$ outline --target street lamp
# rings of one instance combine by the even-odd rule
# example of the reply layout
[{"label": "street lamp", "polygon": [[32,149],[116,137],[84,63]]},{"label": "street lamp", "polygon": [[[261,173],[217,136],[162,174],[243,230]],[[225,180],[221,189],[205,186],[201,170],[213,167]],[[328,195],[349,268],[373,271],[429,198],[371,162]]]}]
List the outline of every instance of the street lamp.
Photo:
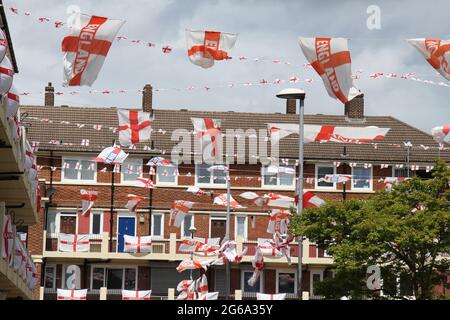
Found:
[{"label": "street lamp", "polygon": [[[196,231],[196,229],[192,222],[192,219],[191,221],[191,225],[189,229],[189,231],[191,234],[191,239],[194,239],[194,235]],[[190,273],[190,280],[194,279],[192,277],[192,275],[193,271],[191,268]],[[191,261],[192,259],[193,261],[194,251],[192,251],[190,257]]]},{"label": "street lamp", "polygon": [[[300,89],[292,88],[288,88],[279,92],[276,96],[283,99],[294,99],[300,101],[299,106],[299,160],[298,183],[297,181],[298,191],[297,214],[300,215],[303,209],[303,184],[304,170],[303,166],[304,158],[304,107],[305,91]],[[303,247],[302,242],[304,236],[300,235],[297,237],[298,245],[298,257],[297,280],[297,294],[299,299],[302,300],[302,263]]]}]

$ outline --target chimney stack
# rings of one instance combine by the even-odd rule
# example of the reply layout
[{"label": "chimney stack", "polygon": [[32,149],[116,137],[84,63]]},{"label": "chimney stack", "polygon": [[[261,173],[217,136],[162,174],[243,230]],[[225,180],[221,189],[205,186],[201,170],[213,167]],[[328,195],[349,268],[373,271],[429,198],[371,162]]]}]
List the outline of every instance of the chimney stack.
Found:
[{"label": "chimney stack", "polygon": [[350,119],[364,119],[364,94],[361,93],[361,94],[355,97],[351,100],[345,104],[345,116]]},{"label": "chimney stack", "polygon": [[296,114],[297,104],[297,103],[296,99],[286,99],[286,114]]},{"label": "chimney stack", "polygon": [[150,84],[146,84],[143,89],[142,104],[142,109],[145,113],[146,112],[152,113],[152,87]]},{"label": "chimney stack", "polygon": [[51,81],[50,83],[49,81],[48,86],[45,87],[45,102],[44,100],[45,106],[54,106],[54,86],[53,88]]}]

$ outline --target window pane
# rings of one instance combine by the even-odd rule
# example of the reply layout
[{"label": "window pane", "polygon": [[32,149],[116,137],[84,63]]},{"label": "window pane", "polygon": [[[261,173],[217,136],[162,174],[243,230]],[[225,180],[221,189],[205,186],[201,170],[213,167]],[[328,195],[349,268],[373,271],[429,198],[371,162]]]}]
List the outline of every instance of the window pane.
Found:
[{"label": "window pane", "polygon": [[175,183],[176,179],[175,173],[176,169],[176,167],[174,166],[158,166],[157,169],[158,178],[158,182],[167,183]]},{"label": "window pane", "polygon": [[93,268],[92,281],[92,289],[99,289],[104,286],[104,277],[105,269],[103,268]]},{"label": "window pane", "polygon": [[334,169],[332,166],[328,167],[323,166],[319,166],[317,169],[317,178],[316,176],[317,182],[317,186],[322,187],[332,187],[334,186],[333,182],[330,182],[320,181],[318,180],[325,177],[325,175],[330,175],[334,174]]},{"label": "window pane", "polygon": [[[291,186],[294,184],[294,180],[295,174],[287,173],[280,173],[278,174],[279,180],[279,184],[285,186]],[[293,169],[296,168],[292,165],[281,164],[280,167],[284,167]]]},{"label": "window pane", "polygon": [[54,286],[54,280],[55,282],[54,275],[55,267],[51,266],[47,266],[45,269],[44,287],[47,288],[53,288]]},{"label": "window pane", "polygon": [[156,215],[153,215],[153,225],[152,223],[153,235],[156,236],[162,236],[161,223],[162,219],[162,215],[158,214],[154,214]]},{"label": "window pane", "polygon": [[222,170],[214,170],[213,173],[213,183],[216,184],[225,184],[226,182],[226,173]]},{"label": "window pane", "polygon": [[293,273],[279,273],[278,276],[279,285],[278,292],[281,293],[295,293],[295,274]]},{"label": "window pane", "polygon": [[405,168],[398,168],[394,169],[394,177],[405,177],[409,176],[407,174],[407,169]]},{"label": "window pane", "polygon": [[184,217],[184,221],[183,236],[188,237],[192,236],[191,235],[189,230],[191,226],[192,220],[192,215],[187,215]]},{"label": "window pane", "polygon": [[78,170],[75,169],[76,165],[79,162],[76,160],[64,160],[64,164],[69,167],[67,169],[63,164],[64,172],[64,179],[70,179],[77,180],[78,178]]},{"label": "window pane", "polygon": [[248,284],[248,280],[252,277],[253,272],[244,272],[244,289],[243,287],[244,292],[260,292],[260,280],[259,278],[253,287]]},{"label": "window pane", "polygon": [[314,296],[315,292],[314,294],[314,289],[316,285],[316,284],[320,282],[320,274],[313,274],[313,284],[312,293]]},{"label": "window pane", "polygon": [[138,177],[139,179],[140,175],[139,171],[142,170],[142,162],[138,160],[127,160],[121,165],[121,169],[123,180],[124,181],[135,181]]},{"label": "window pane", "polygon": [[[83,160],[81,162],[81,180],[94,180],[95,172],[95,161]],[[89,170],[89,167],[92,165],[90,164],[94,164],[93,169]]]},{"label": "window pane", "polygon": [[237,216],[236,219],[237,226],[236,233],[237,233],[236,236],[237,237],[245,238],[245,217],[239,216]]},{"label": "window pane", "polygon": [[264,185],[277,185],[277,174],[269,174],[267,171],[267,167],[264,167],[263,170]]},{"label": "window pane", "polygon": [[101,214],[93,214],[92,219],[92,233],[95,234],[100,234],[101,232]]},{"label": "window pane", "polygon": [[199,164],[196,166],[196,170],[197,182],[200,183],[211,183],[211,173],[207,170],[209,166],[204,164]]},{"label": "window pane", "polygon": [[123,269],[108,269],[107,272],[107,288],[110,289],[122,289],[123,271]]},{"label": "window pane", "polygon": [[371,173],[371,169],[369,168],[355,167],[353,169],[353,188],[362,188],[369,189],[370,187]]},{"label": "window pane", "polygon": [[56,212],[48,212],[47,217],[47,225],[46,227],[47,233],[55,233],[56,231]]},{"label": "window pane", "polygon": [[124,289],[127,290],[136,290],[136,269],[125,269],[125,280]]}]

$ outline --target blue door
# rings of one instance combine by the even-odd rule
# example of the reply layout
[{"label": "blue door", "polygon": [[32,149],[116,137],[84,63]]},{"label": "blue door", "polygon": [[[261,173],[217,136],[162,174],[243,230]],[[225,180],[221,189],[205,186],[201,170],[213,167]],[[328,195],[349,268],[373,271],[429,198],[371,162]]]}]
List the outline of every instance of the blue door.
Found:
[{"label": "blue door", "polygon": [[119,217],[118,228],[118,252],[123,252],[124,248],[124,236],[122,235],[127,235],[134,236],[135,234],[135,218],[133,217]]}]

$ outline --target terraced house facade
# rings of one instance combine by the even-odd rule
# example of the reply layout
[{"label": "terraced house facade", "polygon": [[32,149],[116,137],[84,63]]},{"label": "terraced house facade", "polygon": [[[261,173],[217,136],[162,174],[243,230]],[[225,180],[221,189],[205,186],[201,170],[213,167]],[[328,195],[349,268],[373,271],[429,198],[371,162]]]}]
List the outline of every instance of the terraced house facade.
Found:
[{"label": "terraced house facade", "polygon": [[[69,265],[78,265],[81,271],[80,288],[88,288],[88,299],[99,299],[106,289],[106,299],[120,299],[121,289],[142,290],[152,289],[152,298],[170,299],[178,282],[189,277],[188,272],[178,273],[174,268],[190,255],[178,251],[181,240],[192,235],[189,230],[192,223],[196,228],[195,237],[223,237],[225,233],[225,208],[213,205],[213,196],[226,192],[226,182],[224,176],[216,172],[209,172],[206,164],[182,164],[173,168],[159,167],[152,176],[147,161],[155,156],[170,157],[171,151],[178,141],[171,141],[172,132],[180,128],[192,132],[191,117],[222,119],[222,129],[265,130],[268,123],[298,123],[295,102],[288,100],[285,113],[254,113],[201,111],[152,108],[152,86],[144,86],[142,110],[154,113],[152,140],[124,150],[130,155],[117,173],[112,173],[109,165],[97,164],[94,159],[103,148],[111,145],[117,137],[118,120],[115,108],[55,106],[53,88],[50,83],[46,88],[45,106],[21,106],[21,113],[27,113],[28,133],[37,150],[40,183],[44,186],[43,199],[45,208],[39,216],[40,224],[29,227],[29,246],[34,259],[40,266],[40,287],[34,292],[37,299],[56,299],[56,288],[64,288],[71,274],[66,271]],[[306,114],[304,121],[308,124],[347,126],[375,126],[391,128],[385,139],[376,144],[313,143],[305,145],[304,187],[326,201],[365,198],[385,186],[381,178],[419,175],[425,178],[430,176],[434,160],[439,157],[450,163],[450,150],[440,150],[430,135],[389,116],[368,116],[364,114],[364,96],[359,96],[346,105],[344,114],[339,116]],[[292,264],[288,265],[285,259],[265,259],[265,270],[254,288],[246,284],[253,271],[251,264],[258,238],[272,238],[266,231],[271,208],[258,206],[238,196],[245,191],[253,191],[260,194],[273,192],[293,197],[295,193],[295,176],[291,174],[268,174],[260,161],[253,165],[248,157],[245,164],[231,164],[231,195],[245,208],[231,211],[231,238],[237,240],[239,252],[244,246],[249,248],[241,263],[231,265],[231,293],[240,292],[243,298],[255,299],[255,292],[276,293],[288,293],[287,298],[296,298],[296,269],[298,253],[295,243],[291,246]],[[305,238],[303,256],[302,291],[314,298],[314,285],[332,275],[332,257]],[[90,252],[65,253],[57,250],[58,233],[90,234]],[[123,253],[123,234],[146,236],[153,235],[152,253],[143,255]],[[169,226],[169,211],[174,200],[188,200],[196,203],[179,228]],[[279,152],[283,166],[295,167],[298,156],[298,135],[281,140]],[[225,289],[225,269],[216,265],[207,272],[210,291],[219,291],[223,297]],[[89,216],[81,215],[80,189],[98,191],[98,198]],[[124,208],[128,193],[148,197],[134,215]],[[346,184],[321,181],[321,177],[335,173],[353,175]],[[157,187],[150,190],[133,186],[137,177],[152,178]],[[211,194],[199,196],[186,192],[188,186],[198,186]],[[274,105],[274,109],[282,110],[283,106]],[[110,186],[114,178],[114,191]]]}]

